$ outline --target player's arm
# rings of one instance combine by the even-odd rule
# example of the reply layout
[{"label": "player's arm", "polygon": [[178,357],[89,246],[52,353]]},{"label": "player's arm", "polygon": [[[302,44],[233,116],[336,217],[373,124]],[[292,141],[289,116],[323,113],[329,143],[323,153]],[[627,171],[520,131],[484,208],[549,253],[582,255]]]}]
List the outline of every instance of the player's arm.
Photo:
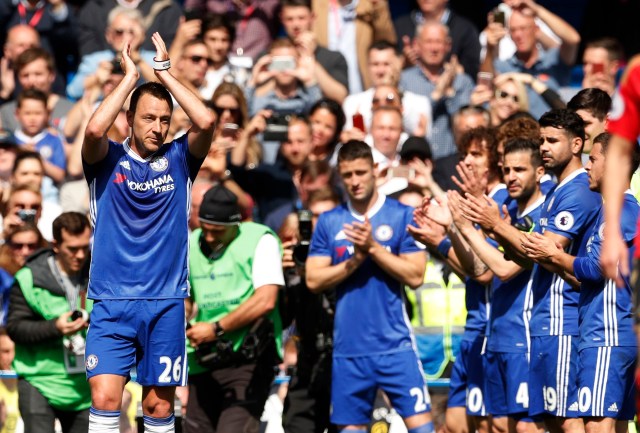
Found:
[{"label": "player's arm", "polygon": [[[603,272],[606,278],[615,279],[619,287],[624,284],[622,276],[629,276],[628,257],[628,248],[623,239],[621,228],[619,224],[605,224],[604,233],[604,239],[600,257]],[[605,221],[620,221],[624,197],[624,192],[629,184],[627,176],[613,175],[615,176],[605,175],[603,179],[603,189],[604,215]],[[630,173],[631,157],[634,143],[624,137],[614,134],[609,143],[605,164],[605,173]],[[620,269],[620,275],[618,275],[618,265]]]},{"label": "player's arm", "polygon": [[108,142],[107,133],[113,124],[117,116],[124,105],[129,95],[134,89],[139,78],[139,73],[134,63],[130,57],[130,42],[126,42],[122,51],[122,55],[121,66],[125,74],[124,78],[115,88],[103,101],[90,119],[85,130],[84,141],[82,145],[82,158],[89,164],[94,164],[104,159],[108,151]]},{"label": "player's arm", "polygon": [[[196,158],[206,158],[211,144],[215,126],[215,117],[211,111],[207,109],[202,100],[176,79],[168,70],[155,70],[156,76],[162,84],[166,87],[186,113],[193,124],[188,133],[189,152]],[[152,40],[156,48],[156,59],[161,60],[165,60],[169,58],[165,44],[158,32],[152,34]]]},{"label": "player's arm", "polygon": [[574,272],[574,262],[577,258],[565,252],[564,248],[568,247],[570,240],[563,236],[548,231],[543,235],[538,233],[534,233],[526,235],[522,243],[522,247],[530,258],[548,270],[559,275],[572,286],[576,288],[580,288],[580,282]]},{"label": "player's arm", "polygon": [[496,248],[488,242],[482,232],[472,228],[463,230],[463,234],[468,243],[482,262],[486,264],[496,277],[503,281],[507,281],[522,272],[523,268],[514,262],[505,259],[503,254]]},{"label": "player's arm", "polygon": [[309,290],[314,293],[319,293],[325,290],[333,288],[349,277],[364,261],[366,256],[356,251],[354,255],[347,260],[335,265],[331,265],[332,259],[328,256],[308,256],[305,267],[306,273],[306,284]]}]

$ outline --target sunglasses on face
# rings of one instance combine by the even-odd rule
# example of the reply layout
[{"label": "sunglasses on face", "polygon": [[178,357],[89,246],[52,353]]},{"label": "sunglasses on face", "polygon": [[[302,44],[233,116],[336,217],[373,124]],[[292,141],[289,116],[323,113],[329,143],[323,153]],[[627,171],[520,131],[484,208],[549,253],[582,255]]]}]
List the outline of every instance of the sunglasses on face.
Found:
[{"label": "sunglasses on face", "polygon": [[213,61],[207,57],[203,56],[195,55],[191,56],[187,56],[186,58],[190,60],[191,62],[195,63],[199,63],[203,61],[203,60],[206,61],[207,65],[209,66],[213,65]]},{"label": "sunglasses on face", "polygon": [[508,92],[501,90],[496,90],[496,98],[502,100],[507,99],[511,99],[514,103],[518,103],[520,98],[516,95],[509,94]]},{"label": "sunglasses on face", "polygon": [[13,242],[9,242],[10,249],[11,248],[17,250],[21,250],[25,248],[26,248],[30,250],[34,250],[38,247],[38,243],[25,243]]},{"label": "sunglasses on face", "polygon": [[386,97],[382,98],[374,97],[372,100],[372,104],[375,105],[379,105],[383,103],[386,105],[390,105],[397,101],[396,95],[392,93],[389,93]]},{"label": "sunglasses on face", "polygon": [[222,107],[212,103],[208,105],[216,114],[218,118],[218,119],[223,115],[225,111],[228,111],[231,116],[237,121],[241,118],[241,113],[240,108],[236,108]]},{"label": "sunglasses on face", "polygon": [[134,29],[113,29],[112,31],[116,34],[114,35],[121,36],[127,33],[131,35],[134,35],[135,33]]}]

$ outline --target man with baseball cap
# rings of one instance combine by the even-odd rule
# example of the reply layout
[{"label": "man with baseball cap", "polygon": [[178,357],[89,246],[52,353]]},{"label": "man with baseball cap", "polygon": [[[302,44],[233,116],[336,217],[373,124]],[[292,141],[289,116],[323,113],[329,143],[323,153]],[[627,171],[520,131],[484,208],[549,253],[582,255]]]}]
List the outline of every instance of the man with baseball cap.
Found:
[{"label": "man with baseball cap", "polygon": [[187,331],[189,372],[189,399],[187,409],[190,416],[184,427],[186,432],[229,432],[258,430],[259,419],[267,397],[281,348],[282,323],[276,306],[280,287],[284,286],[281,258],[281,245],[275,233],[266,226],[250,222],[241,222],[241,215],[236,196],[222,184],[218,184],[205,193],[199,212],[200,227],[190,235],[189,277],[192,293],[187,302],[187,317],[192,319]]}]

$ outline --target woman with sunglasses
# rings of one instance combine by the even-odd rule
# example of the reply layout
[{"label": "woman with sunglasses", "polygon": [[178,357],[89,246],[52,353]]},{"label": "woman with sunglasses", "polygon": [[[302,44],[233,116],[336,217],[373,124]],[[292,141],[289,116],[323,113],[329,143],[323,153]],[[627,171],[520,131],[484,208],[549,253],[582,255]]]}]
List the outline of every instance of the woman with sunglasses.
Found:
[{"label": "woman with sunglasses", "polygon": [[512,115],[518,112],[528,112],[529,108],[527,94],[525,85],[520,81],[506,74],[497,76],[492,85],[481,82],[475,87],[470,99],[472,104],[477,105],[483,105],[487,107],[491,115],[492,126],[496,127],[500,125],[508,118]]},{"label": "woman with sunglasses", "polygon": [[1,304],[0,319],[0,326],[5,326],[6,322],[6,316],[8,309],[9,293],[10,289],[13,284],[13,277],[18,270],[24,266],[28,257],[40,248],[44,248],[48,245],[40,232],[36,226],[32,224],[26,224],[15,228],[5,235],[5,243],[0,246],[0,300]]},{"label": "woman with sunglasses", "polygon": [[250,122],[248,122],[247,103],[241,88],[234,83],[223,82],[215,90],[211,100],[207,105],[214,111],[218,120],[217,126],[209,152],[200,170],[200,175],[206,177],[210,180],[225,182],[225,186],[233,192],[238,198],[238,203],[245,215],[250,214],[253,203],[249,195],[244,192],[230,177],[230,173],[227,169],[227,153],[231,151],[231,159],[238,158],[237,153],[242,154],[242,159],[247,167],[255,167],[260,163],[262,155],[261,147],[255,138],[256,134],[264,130],[264,118],[256,120],[257,116]]},{"label": "woman with sunglasses", "polygon": [[339,104],[334,100],[324,98],[313,105],[310,111],[309,119],[311,124],[312,139],[313,147],[311,155],[309,157],[310,160],[322,160],[331,161],[340,140],[340,136],[346,121],[344,112]]}]

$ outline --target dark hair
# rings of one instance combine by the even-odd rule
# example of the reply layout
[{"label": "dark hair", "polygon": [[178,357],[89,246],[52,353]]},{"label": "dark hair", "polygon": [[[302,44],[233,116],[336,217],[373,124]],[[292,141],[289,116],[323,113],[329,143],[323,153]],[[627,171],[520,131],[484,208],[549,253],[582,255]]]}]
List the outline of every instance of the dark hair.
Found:
[{"label": "dark hair", "polygon": [[622,46],[618,40],[612,37],[603,37],[586,43],[585,50],[591,48],[601,48],[605,49],[608,53],[608,57],[610,61],[620,61],[624,56],[624,51]]},{"label": "dark hair", "polygon": [[269,48],[269,51],[279,48],[291,48],[295,49],[296,48],[294,42],[290,39],[285,37],[281,37],[274,40],[271,44]]},{"label": "dark hair", "polygon": [[78,212],[64,212],[53,221],[52,231],[54,240],[58,243],[62,243],[62,232],[63,230],[72,235],[81,235],[86,229],[90,227],[90,223],[88,219],[85,215]]},{"label": "dark hair", "polygon": [[514,138],[507,141],[504,148],[504,155],[512,153],[529,151],[531,158],[531,162],[534,168],[540,167],[543,164],[540,152],[540,141],[529,138]]},{"label": "dark hair", "polygon": [[567,135],[571,138],[580,138],[584,143],[585,137],[584,122],[580,116],[570,109],[553,109],[543,114],[539,121],[540,127],[551,127],[565,130]]},{"label": "dark hair", "polygon": [[213,30],[222,29],[227,31],[230,41],[231,46],[234,41],[236,36],[235,27],[231,24],[226,15],[223,15],[212,13],[206,15],[203,21],[202,26],[201,36],[203,37],[208,31]]},{"label": "dark hair", "polygon": [[336,192],[336,191],[329,187],[323,187],[309,193],[309,196],[307,202],[307,207],[310,207],[312,204],[323,201],[331,201],[337,204],[341,203],[341,198]]},{"label": "dark hair", "polygon": [[327,175],[331,180],[332,172],[332,168],[328,162],[323,160],[310,160],[306,161],[301,170],[300,177],[300,182],[308,176],[313,182],[318,178],[323,175]]},{"label": "dark hair", "polygon": [[19,94],[17,98],[17,107],[21,108],[23,102],[28,99],[31,100],[36,100],[42,102],[48,110],[47,106],[48,100],[47,95],[43,92],[39,90],[31,88],[23,89]]},{"label": "dark hair", "polygon": [[311,1],[309,0],[281,0],[281,9],[285,8],[286,7],[304,7],[310,10],[311,11],[312,10]]},{"label": "dark hair", "polygon": [[394,44],[386,40],[377,40],[370,45],[367,51],[367,53],[371,52],[372,50],[376,50],[380,51],[389,49],[393,50],[396,55],[398,55],[397,46]]},{"label": "dark hair", "polygon": [[16,58],[15,65],[15,69],[16,73],[20,73],[23,68],[27,65],[39,59],[45,60],[47,68],[50,72],[55,72],[55,65],[53,56],[46,50],[40,47],[33,47],[29,48],[23,52]]},{"label": "dark hair", "polygon": [[504,121],[497,129],[497,138],[498,142],[508,141],[515,138],[522,138],[533,139],[539,142],[540,136],[540,126],[536,120],[531,116],[521,116],[513,118],[510,118]]},{"label": "dark hair", "polygon": [[43,161],[41,156],[38,152],[34,151],[24,151],[20,150],[22,151],[17,152],[12,169],[12,174],[15,174],[19,166],[23,161],[31,159],[37,160],[40,164],[44,171],[44,166]]},{"label": "dark hair", "polygon": [[520,119],[530,119],[536,122],[537,123],[536,119],[531,113],[523,111],[517,111],[509,116],[504,120],[502,124],[503,124],[510,121]]},{"label": "dark hair", "polygon": [[202,45],[206,46],[206,44],[203,39],[199,38],[195,38],[185,42],[181,51],[181,53],[184,57],[185,50],[190,47],[197,45]]},{"label": "dark hair", "polygon": [[173,104],[172,97],[168,90],[161,84],[157,82],[146,82],[135,89],[130,99],[129,111],[135,113],[139,99],[143,94],[149,94],[154,97],[158,99],[165,100],[168,104],[171,113],[173,110]]},{"label": "dark hair", "polygon": [[478,127],[468,131],[461,137],[459,147],[460,153],[464,156],[472,145],[479,145],[487,152],[488,158],[488,162],[489,178],[492,179],[499,177],[497,143],[495,129],[483,127]]},{"label": "dark hair", "polygon": [[458,127],[458,123],[461,118],[465,116],[472,115],[480,115],[484,118],[487,123],[487,125],[491,125],[491,115],[489,111],[483,107],[479,105],[472,105],[471,104],[462,106],[459,110],[454,113],[452,121],[452,132],[457,142],[460,138],[459,136],[460,132]]},{"label": "dark hair", "polygon": [[5,243],[0,247],[0,267],[12,275],[14,275],[20,269],[20,265],[15,261],[15,257],[11,249],[12,240],[15,235],[22,233],[31,232],[36,234],[37,239],[36,243],[38,249],[44,248],[48,246],[48,242],[44,238],[35,224],[31,223],[24,223],[26,224],[14,227],[4,234],[4,239]]},{"label": "dark hair", "polygon": [[350,140],[342,146],[339,151],[337,160],[338,164],[344,161],[352,161],[358,159],[368,159],[373,165],[373,157],[371,149],[369,145],[362,141],[356,140]]},{"label": "dark hair", "polygon": [[324,98],[315,103],[311,108],[309,112],[309,117],[314,114],[317,110],[321,109],[325,109],[329,111],[334,117],[336,121],[336,129],[334,135],[331,140],[331,146],[334,147],[338,143],[340,135],[343,129],[346,122],[346,117],[344,112],[340,104],[333,100],[328,98]]},{"label": "dark hair", "polygon": [[[603,132],[596,136],[593,140],[593,144],[600,143],[602,146],[602,154],[606,156],[612,135],[607,132]],[[629,179],[631,179],[633,175],[638,169],[640,165],[640,150],[639,146],[635,145],[631,156],[631,164],[630,168]]]},{"label": "dark hair", "polygon": [[595,117],[600,121],[604,121],[611,107],[612,99],[605,91],[597,88],[586,88],[577,93],[567,104],[567,108],[574,111],[585,110]]}]

